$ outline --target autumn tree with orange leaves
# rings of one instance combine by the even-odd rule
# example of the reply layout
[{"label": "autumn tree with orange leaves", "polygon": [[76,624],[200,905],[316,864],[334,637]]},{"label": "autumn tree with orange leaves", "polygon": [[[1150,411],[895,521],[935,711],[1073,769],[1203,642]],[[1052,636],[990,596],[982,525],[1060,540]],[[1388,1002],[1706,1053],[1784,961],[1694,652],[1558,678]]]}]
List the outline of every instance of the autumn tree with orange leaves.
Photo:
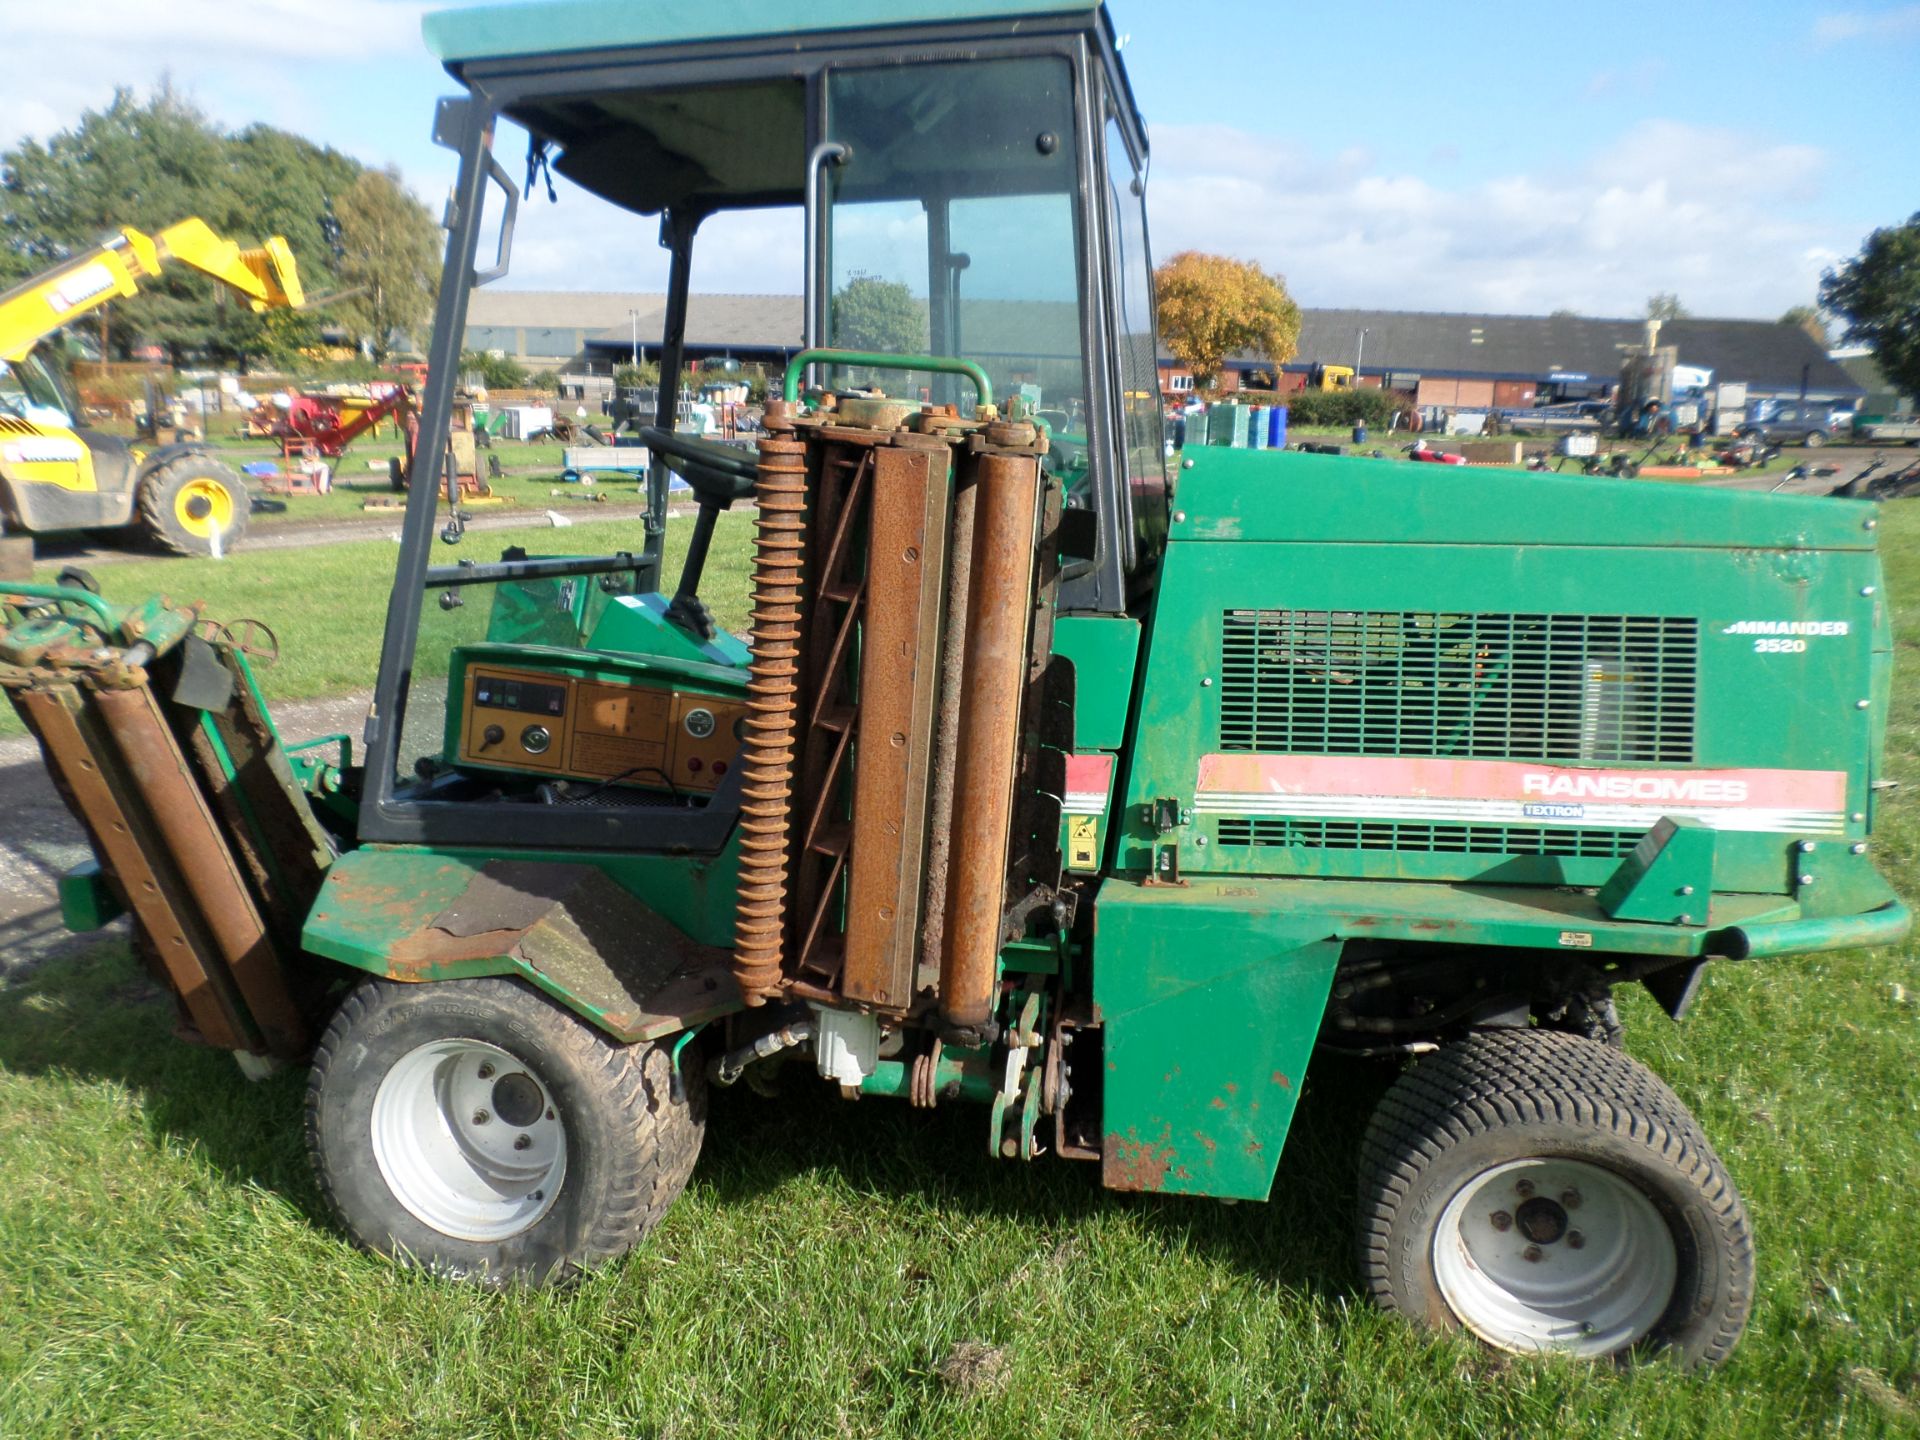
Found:
[{"label": "autumn tree with orange leaves", "polygon": [[1171,257],[1155,271],[1157,311],[1161,341],[1178,361],[1193,374],[1197,389],[1211,389],[1228,355],[1240,351],[1254,351],[1268,360],[1275,374],[1297,351],[1302,318],[1281,277],[1267,274],[1258,264],[1187,250]]}]

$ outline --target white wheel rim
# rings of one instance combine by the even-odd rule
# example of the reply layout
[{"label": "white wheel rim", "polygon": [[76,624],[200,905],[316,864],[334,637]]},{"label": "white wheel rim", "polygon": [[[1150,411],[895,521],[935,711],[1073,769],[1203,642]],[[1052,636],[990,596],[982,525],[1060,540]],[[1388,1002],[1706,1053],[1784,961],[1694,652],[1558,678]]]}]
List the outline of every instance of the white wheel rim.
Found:
[{"label": "white wheel rim", "polygon": [[1460,1188],[1443,1211],[1433,1239],[1433,1269],[1442,1296],[1463,1325],[1495,1347],[1518,1352],[1558,1350],[1589,1357],[1611,1355],[1643,1339],[1666,1311],[1675,1290],[1679,1266],[1673,1235],[1651,1200],[1625,1177],[1595,1165],[1570,1159],[1536,1158],[1510,1162],[1479,1173]]},{"label": "white wheel rim", "polygon": [[372,1145],[378,1168],[397,1201],[420,1222],[449,1237],[476,1242],[500,1241],[517,1235],[538,1222],[556,1202],[565,1174],[568,1152],[565,1128],[547,1088],[525,1064],[498,1046],[472,1039],[446,1039],[418,1046],[391,1068],[375,1093],[371,1117]]}]

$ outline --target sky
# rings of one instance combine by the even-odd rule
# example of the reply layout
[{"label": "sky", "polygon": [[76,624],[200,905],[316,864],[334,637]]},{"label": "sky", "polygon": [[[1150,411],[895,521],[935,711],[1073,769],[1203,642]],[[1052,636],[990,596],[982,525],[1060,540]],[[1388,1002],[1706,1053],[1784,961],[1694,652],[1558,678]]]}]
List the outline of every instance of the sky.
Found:
[{"label": "sky", "polygon": [[[1343,6],[1108,0],[1153,149],[1148,206],[1155,255],[1196,248],[1259,261],[1307,305],[1524,313],[1639,314],[1649,294],[1672,291],[1696,315],[1767,318],[1814,299],[1820,271],[1855,252],[1867,232],[1920,209],[1920,3],[1889,0],[1698,0],[1690,6],[1629,0],[1585,8],[1393,0]],[[427,140],[434,98],[456,88],[423,47],[414,0],[89,0],[0,0],[10,83],[0,98],[0,147],[60,130],[108,101],[115,83],[148,90],[164,76],[223,125],[280,125],[400,173],[435,209],[453,175],[452,158]],[[525,205],[507,287],[657,291],[665,278],[654,225],[563,189],[561,205]],[[798,226],[785,217],[739,217],[703,232],[694,281],[701,290],[784,294],[799,288]],[[497,150],[516,174],[525,142],[503,134]]]}]

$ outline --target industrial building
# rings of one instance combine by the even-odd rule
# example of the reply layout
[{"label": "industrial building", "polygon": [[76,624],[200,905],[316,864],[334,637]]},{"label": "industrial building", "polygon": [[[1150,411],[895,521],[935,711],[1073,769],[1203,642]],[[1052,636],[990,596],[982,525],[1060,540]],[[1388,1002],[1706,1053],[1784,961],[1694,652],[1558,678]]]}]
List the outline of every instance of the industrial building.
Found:
[{"label": "industrial building", "polygon": [[[1221,387],[1301,389],[1315,364],[1353,366],[1360,384],[1410,391],[1422,407],[1521,408],[1546,401],[1603,398],[1613,386],[1626,353],[1646,340],[1643,320],[1334,309],[1304,310],[1299,351],[1276,378],[1264,358],[1249,353],[1230,357]],[[609,374],[615,365],[656,352],[664,318],[664,294],[486,290],[473,292],[465,348],[499,352],[525,365],[576,374]],[[1712,370],[1717,382],[1743,382],[1754,399],[1795,397],[1853,408],[1865,398],[1866,389],[1800,327],[1768,321],[1684,318],[1664,324],[1659,341],[1677,347],[1681,364]],[[719,295],[690,296],[686,352],[691,360],[781,365],[801,348],[802,304],[798,295]],[[1029,359],[1035,366],[1079,351],[1072,332],[1072,306],[1009,305],[1002,325],[987,306],[974,307],[968,349],[975,358]],[[1190,388],[1192,378],[1163,352],[1160,387],[1169,397]],[[1044,311],[1060,310],[1059,345],[1049,346]]]}]

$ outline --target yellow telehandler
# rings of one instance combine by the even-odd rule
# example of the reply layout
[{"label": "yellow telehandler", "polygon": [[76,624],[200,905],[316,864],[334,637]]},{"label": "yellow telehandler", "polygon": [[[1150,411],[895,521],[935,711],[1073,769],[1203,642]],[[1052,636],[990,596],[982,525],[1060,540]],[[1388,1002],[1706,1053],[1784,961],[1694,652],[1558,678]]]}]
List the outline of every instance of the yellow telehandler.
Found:
[{"label": "yellow telehandler", "polygon": [[[48,336],[113,299],[133,296],[173,261],[212,275],[257,311],[305,303],[292,252],[280,236],[245,251],[194,217],[149,235],[129,227],[0,294],[0,532],[32,533],[138,525],[170,551],[202,555],[232,547],[245,531],[250,500],[242,477],[203,444],[144,445],[89,429],[44,347]],[[0,541],[0,563],[16,568],[30,560],[31,540]]]}]

